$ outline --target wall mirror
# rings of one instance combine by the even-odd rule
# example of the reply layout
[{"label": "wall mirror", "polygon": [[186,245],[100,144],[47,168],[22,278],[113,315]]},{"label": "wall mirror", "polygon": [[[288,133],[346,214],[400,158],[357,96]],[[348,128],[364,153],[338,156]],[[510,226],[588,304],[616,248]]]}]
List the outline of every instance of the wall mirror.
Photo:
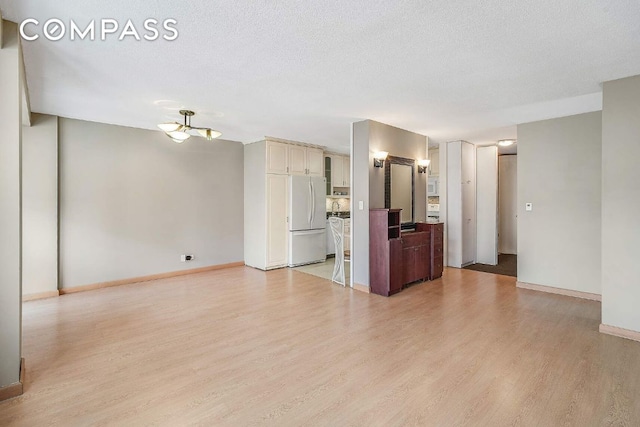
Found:
[{"label": "wall mirror", "polygon": [[414,223],[414,204],[415,182],[415,160],[400,157],[388,156],[385,162],[385,208],[396,209],[402,209],[401,216],[401,222],[404,227],[411,227]]}]

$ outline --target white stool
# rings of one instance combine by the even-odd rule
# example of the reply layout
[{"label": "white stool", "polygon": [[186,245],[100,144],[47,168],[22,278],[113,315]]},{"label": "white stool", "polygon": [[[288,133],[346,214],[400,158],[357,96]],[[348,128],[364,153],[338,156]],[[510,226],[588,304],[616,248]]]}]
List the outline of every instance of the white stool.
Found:
[{"label": "white stool", "polygon": [[350,262],[350,258],[349,254],[345,254],[344,245],[344,219],[336,217],[330,217],[329,222],[335,245],[335,260],[334,269],[331,280],[346,287],[345,274],[345,262]]}]

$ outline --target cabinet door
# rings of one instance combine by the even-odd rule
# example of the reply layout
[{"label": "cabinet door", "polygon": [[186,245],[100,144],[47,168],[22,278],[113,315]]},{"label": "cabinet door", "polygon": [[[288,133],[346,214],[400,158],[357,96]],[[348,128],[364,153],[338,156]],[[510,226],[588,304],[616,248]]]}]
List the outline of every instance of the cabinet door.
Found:
[{"label": "cabinet door", "polygon": [[287,174],[288,172],[287,165],[288,167],[288,146],[282,143],[270,141],[266,141],[266,163],[267,161],[266,169],[267,173],[276,174]]},{"label": "cabinet door", "polygon": [[306,175],[306,151],[305,147],[293,145],[288,145],[289,163],[289,174],[296,175]]},{"label": "cabinet door", "polygon": [[332,162],[332,187],[342,187],[344,182],[343,173],[343,156],[331,156]]},{"label": "cabinet door", "polygon": [[350,187],[350,157],[344,157],[342,158],[343,162],[343,186],[346,187]]},{"label": "cabinet door", "polygon": [[416,280],[416,246],[409,247],[403,248],[402,252],[403,274],[403,284],[411,283]]},{"label": "cabinet door", "polygon": [[416,254],[416,280],[425,280],[429,278],[430,266],[429,247],[425,245],[422,245],[417,248]]},{"label": "cabinet door", "polygon": [[266,268],[271,268],[283,266],[287,265],[288,251],[288,232],[287,215],[288,193],[288,176],[284,175],[267,174],[266,183],[267,226],[266,235],[267,239],[266,264]]},{"label": "cabinet door", "polygon": [[324,154],[321,149],[311,148],[306,148],[306,159],[307,167],[306,167],[308,175],[313,176],[323,176]]}]

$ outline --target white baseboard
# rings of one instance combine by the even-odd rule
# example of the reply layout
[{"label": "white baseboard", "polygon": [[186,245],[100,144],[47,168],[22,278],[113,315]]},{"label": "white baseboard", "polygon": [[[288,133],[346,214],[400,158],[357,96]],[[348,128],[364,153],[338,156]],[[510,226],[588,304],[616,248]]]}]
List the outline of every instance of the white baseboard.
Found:
[{"label": "white baseboard", "polygon": [[370,287],[368,286],[356,283],[353,283],[353,289],[361,292],[368,293],[366,294],[370,293]]},{"label": "white baseboard", "polygon": [[626,329],[612,326],[603,324],[600,324],[599,329],[600,333],[606,334],[618,337],[636,341],[640,341],[640,332]]},{"label": "white baseboard", "polygon": [[515,285],[519,288],[543,292],[556,294],[573,297],[596,301],[601,301],[601,295],[599,294],[585,292],[553,287],[517,281]]}]

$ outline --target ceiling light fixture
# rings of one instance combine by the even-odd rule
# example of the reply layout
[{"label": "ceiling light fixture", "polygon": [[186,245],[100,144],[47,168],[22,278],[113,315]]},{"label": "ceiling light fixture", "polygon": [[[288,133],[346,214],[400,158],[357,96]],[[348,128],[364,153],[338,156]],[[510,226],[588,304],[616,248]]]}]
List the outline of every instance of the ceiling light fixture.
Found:
[{"label": "ceiling light fixture", "polygon": [[[177,143],[182,143],[192,136],[200,136],[209,140],[210,140],[220,137],[223,133],[209,128],[197,127],[191,126],[191,117],[195,115],[194,111],[186,110],[180,110],[179,113],[184,116],[184,122],[183,124],[176,122],[162,123],[157,126],[172,140]],[[190,132],[192,131],[196,131],[197,135]]]},{"label": "ceiling light fixture", "polygon": [[512,145],[516,143],[516,140],[514,139],[506,139],[502,140],[499,140],[496,144],[502,147],[507,147]]}]

